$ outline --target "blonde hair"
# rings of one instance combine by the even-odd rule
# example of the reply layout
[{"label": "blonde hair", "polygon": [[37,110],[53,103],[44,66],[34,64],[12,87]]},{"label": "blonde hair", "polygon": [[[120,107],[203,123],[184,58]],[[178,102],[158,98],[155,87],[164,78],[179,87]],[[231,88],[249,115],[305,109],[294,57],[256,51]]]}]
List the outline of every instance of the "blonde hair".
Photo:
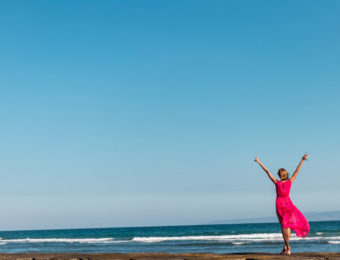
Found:
[{"label": "blonde hair", "polygon": [[281,180],[286,180],[288,179],[288,175],[287,171],[283,168],[281,168],[278,170],[278,174]]}]

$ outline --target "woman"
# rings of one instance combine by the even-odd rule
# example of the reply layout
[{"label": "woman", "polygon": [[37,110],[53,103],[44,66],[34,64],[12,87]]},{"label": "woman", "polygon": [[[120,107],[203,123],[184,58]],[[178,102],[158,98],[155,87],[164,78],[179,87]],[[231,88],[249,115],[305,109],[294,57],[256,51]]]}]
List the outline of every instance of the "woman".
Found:
[{"label": "woman", "polygon": [[293,175],[289,178],[287,171],[283,168],[278,170],[278,174],[280,181],[273,177],[273,176],[265,166],[259,161],[258,157],[255,158],[255,162],[257,162],[267,174],[268,176],[276,186],[276,213],[281,226],[282,233],[284,241],[284,246],[281,254],[285,254],[289,255],[291,254],[289,242],[290,237],[291,229],[295,231],[297,236],[305,238],[308,233],[310,229],[309,224],[306,219],[296,206],[291,202],[289,195],[291,185],[294,181],[303,163],[307,158],[309,154],[305,154],[302,158],[300,162]]}]

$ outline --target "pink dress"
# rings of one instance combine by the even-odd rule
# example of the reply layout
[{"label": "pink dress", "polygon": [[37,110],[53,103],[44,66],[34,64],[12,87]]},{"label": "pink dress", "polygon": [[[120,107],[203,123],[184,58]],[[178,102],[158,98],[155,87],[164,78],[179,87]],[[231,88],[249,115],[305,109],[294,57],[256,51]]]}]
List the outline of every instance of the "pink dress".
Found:
[{"label": "pink dress", "polygon": [[309,223],[304,216],[300,211],[292,202],[289,196],[289,194],[291,187],[291,180],[284,181],[286,182],[278,181],[276,183],[276,192],[277,196],[276,201],[276,210],[278,217],[282,219],[282,224],[283,228],[290,228],[295,231],[297,236],[302,237],[306,237],[310,229]]}]

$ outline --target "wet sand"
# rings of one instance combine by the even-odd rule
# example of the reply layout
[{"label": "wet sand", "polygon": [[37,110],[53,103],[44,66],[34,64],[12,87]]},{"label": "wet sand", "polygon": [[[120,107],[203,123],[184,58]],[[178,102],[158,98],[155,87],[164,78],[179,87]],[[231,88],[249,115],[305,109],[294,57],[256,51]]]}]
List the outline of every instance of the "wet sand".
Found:
[{"label": "wet sand", "polygon": [[340,253],[314,253],[316,252],[310,253],[306,252],[304,253],[296,253],[289,256],[283,256],[278,254],[260,253],[246,253],[224,254],[200,253],[183,253],[179,254],[157,253],[130,253],[126,254],[114,253],[90,254],[64,253],[49,254],[35,253],[24,253],[18,254],[4,253],[0,253],[0,259],[13,260],[13,259],[28,260],[67,260],[106,260],[110,259],[135,260],[153,259],[162,260],[162,259],[177,260],[210,259],[214,260],[227,259],[238,259],[242,260],[261,259],[327,259],[331,260],[334,259],[340,259]]}]

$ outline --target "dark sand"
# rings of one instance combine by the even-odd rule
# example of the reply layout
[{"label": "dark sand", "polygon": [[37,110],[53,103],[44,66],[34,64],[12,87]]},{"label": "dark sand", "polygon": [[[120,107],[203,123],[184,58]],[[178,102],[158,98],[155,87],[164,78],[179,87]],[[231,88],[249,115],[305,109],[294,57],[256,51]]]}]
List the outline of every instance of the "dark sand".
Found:
[{"label": "dark sand", "polygon": [[217,260],[222,259],[240,259],[244,260],[259,259],[325,259],[340,259],[340,253],[307,253],[296,253],[289,256],[283,256],[278,254],[258,253],[247,253],[225,254],[197,253],[183,253],[179,254],[157,253],[132,253],[124,254],[114,253],[92,254],[61,253],[52,254],[32,253],[11,254],[9,253],[0,253],[0,259],[4,259],[13,260],[13,259],[30,260],[36,259],[43,260],[55,260],[59,259],[78,260],[96,260],[94,259],[102,260],[113,259],[134,260],[155,259],[159,260],[164,259],[178,260],[207,259]]}]

